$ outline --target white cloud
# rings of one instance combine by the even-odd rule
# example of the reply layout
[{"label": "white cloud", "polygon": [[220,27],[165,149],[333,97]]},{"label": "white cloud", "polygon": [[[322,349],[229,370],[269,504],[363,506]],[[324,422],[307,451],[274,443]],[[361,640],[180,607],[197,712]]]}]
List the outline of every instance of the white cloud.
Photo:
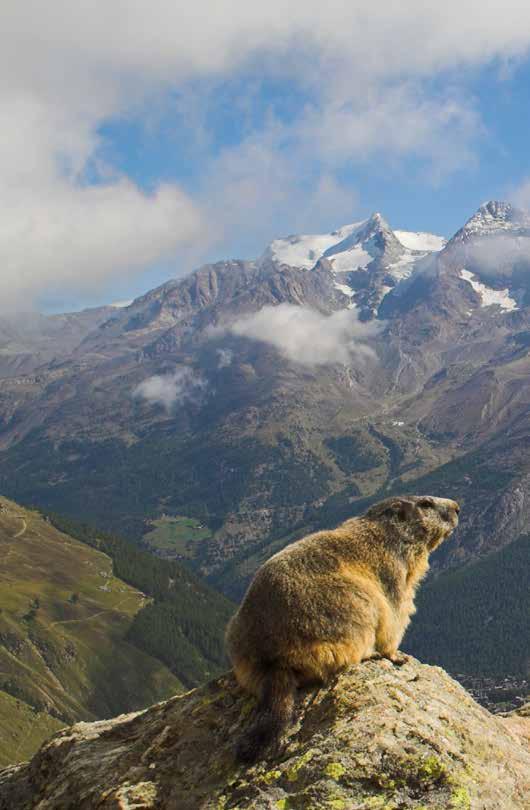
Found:
[{"label": "white cloud", "polygon": [[373,350],[367,345],[366,341],[377,334],[382,327],[381,322],[361,323],[354,310],[342,310],[327,316],[315,310],[284,303],[277,306],[266,306],[254,314],[244,316],[231,325],[230,330],[237,335],[265,342],[275,347],[285,356],[292,361],[311,366],[337,363],[347,365],[355,361],[364,360],[374,356]]},{"label": "white cloud", "polygon": [[28,306],[28,295],[56,294],[65,286],[87,291],[104,288],[110,279],[134,274],[150,263],[172,255],[185,239],[190,239],[198,233],[200,219],[196,208],[186,196],[173,186],[160,186],[153,195],[145,195],[129,181],[123,179],[114,183],[81,188],[58,183],[46,189],[36,189],[32,195],[14,194],[0,224],[0,266],[2,270],[2,287],[1,308]]},{"label": "white cloud", "polygon": [[307,109],[304,119],[298,124],[298,136],[306,151],[320,154],[329,166],[341,166],[345,161],[364,162],[376,153],[389,160],[413,154],[428,161],[435,173],[444,175],[473,161],[473,155],[469,147],[471,138],[480,131],[480,123],[473,103],[456,90],[448,91],[429,96],[420,83],[409,82],[367,86],[361,93],[353,92],[351,87],[342,92],[333,86],[317,106]]},{"label": "white cloud", "polygon": [[513,276],[520,277],[523,270],[527,273],[530,269],[530,236],[517,236],[503,233],[491,236],[486,240],[473,243],[466,248],[465,255],[465,261],[482,276],[502,283],[502,279],[507,279]]},{"label": "white cloud", "polygon": [[178,405],[188,400],[198,401],[207,386],[207,382],[201,377],[188,368],[180,368],[169,374],[152,376],[141,382],[133,391],[133,397],[144,400],[151,404],[159,404],[168,412]]},{"label": "white cloud", "polygon": [[243,256],[253,257],[256,245],[264,246],[273,238],[284,232],[288,221],[290,231],[317,229],[321,227],[334,228],[339,221],[348,221],[358,207],[359,201],[356,193],[344,187],[329,172],[316,176],[308,171],[308,162],[301,152],[283,155],[271,133],[267,132],[259,136],[251,137],[239,146],[226,150],[212,162],[205,171],[204,180],[199,193],[199,200],[206,219],[212,224],[209,230],[210,237],[218,242],[221,256],[237,238]]},{"label": "white cloud", "polygon": [[[0,200],[0,295],[4,301],[28,300],[54,285],[69,289],[101,288],[108,280],[174,255],[198,234],[204,206],[211,227],[211,210],[205,187],[209,182],[216,207],[217,232],[201,231],[202,247],[232,228],[249,203],[256,205],[255,219],[291,215],[308,190],[292,179],[309,160],[321,162],[328,187],[338,186],[334,174],[341,165],[379,151],[388,157],[418,154],[432,165],[432,172],[441,175],[472,159],[472,142],[481,128],[472,101],[465,90],[464,70],[497,58],[507,65],[525,54],[530,44],[530,6],[511,0],[502,6],[470,0],[445,3],[417,0],[402,5],[339,0],[293,0],[287,9],[281,0],[259,3],[237,0],[185,4],[163,0],[95,3],[55,0],[50,4],[9,0],[3,5],[0,38]],[[238,148],[222,155],[218,162],[207,161],[198,205],[174,185],[161,186],[146,196],[132,182],[101,162],[101,124],[119,116],[142,117],[149,102],[190,83],[217,85],[246,70],[294,83],[309,100],[303,113],[288,125],[275,123],[274,114]],[[455,89],[434,93],[425,82],[444,73],[451,74]],[[322,186],[307,209],[323,198],[328,206],[342,207]],[[99,185],[93,190],[89,183],[95,176]]]},{"label": "white cloud", "polygon": [[525,178],[516,188],[511,190],[509,197],[514,205],[522,209],[530,210],[530,178]]}]

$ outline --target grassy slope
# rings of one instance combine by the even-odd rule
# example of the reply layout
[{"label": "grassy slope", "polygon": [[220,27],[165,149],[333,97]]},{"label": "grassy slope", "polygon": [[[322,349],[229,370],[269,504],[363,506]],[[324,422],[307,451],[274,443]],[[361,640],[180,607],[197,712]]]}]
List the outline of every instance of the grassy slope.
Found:
[{"label": "grassy slope", "polygon": [[166,515],[158,519],[151,521],[152,529],[143,535],[143,542],[156,553],[166,556],[192,558],[197,556],[199,544],[211,537],[211,531],[197,520],[182,516],[172,517]]},{"label": "grassy slope", "polygon": [[0,704],[1,739],[0,764],[28,754],[59,725],[79,719],[110,716],[147,705],[180,689],[182,683],[159,661],[124,640],[133,619],[145,602],[143,595],[112,575],[112,563],[108,556],[58,531],[39,515],[2,498],[0,502]]},{"label": "grassy slope", "polygon": [[62,727],[64,723],[45,712],[37,712],[25,702],[15,698],[4,692],[0,691],[0,767],[9,764],[28,760],[38,748],[42,742]]},{"label": "grassy slope", "polygon": [[164,662],[189,689],[223,672],[227,664],[224,648],[224,633],[227,622],[235,609],[235,605],[185,568],[179,561],[163,560],[116,535],[100,531],[86,524],[80,524],[65,517],[52,514],[48,517],[58,529],[96,549],[105,552],[111,557],[115,574],[152,598],[134,617],[126,637],[138,648]]}]

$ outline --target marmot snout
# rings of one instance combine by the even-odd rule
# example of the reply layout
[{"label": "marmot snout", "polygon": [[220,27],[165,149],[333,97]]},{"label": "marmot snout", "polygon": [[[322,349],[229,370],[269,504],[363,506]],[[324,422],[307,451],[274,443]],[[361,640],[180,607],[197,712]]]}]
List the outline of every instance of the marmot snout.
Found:
[{"label": "marmot snout", "polygon": [[429,554],[457,527],[459,507],[455,501],[429,496],[410,496],[388,499],[373,506],[361,517],[348,520],[334,530],[317,532],[294,543],[269,559],[257,572],[239,608],[227,629],[227,647],[238,682],[259,699],[257,721],[239,747],[239,758],[248,761],[255,759],[262,749],[274,741],[291,718],[295,689],[304,684],[324,682],[346,666],[374,657],[385,657],[397,662],[399,645],[413,613],[415,590],[427,570]]}]

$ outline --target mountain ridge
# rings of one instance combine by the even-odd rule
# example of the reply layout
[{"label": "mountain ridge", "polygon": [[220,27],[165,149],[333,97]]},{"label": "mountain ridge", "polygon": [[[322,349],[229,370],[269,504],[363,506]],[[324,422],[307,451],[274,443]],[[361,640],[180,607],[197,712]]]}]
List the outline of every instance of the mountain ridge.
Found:
[{"label": "mountain ridge", "polygon": [[[191,551],[185,563],[225,584],[233,574],[240,588],[259,557],[319,522],[323,514],[330,525],[347,509],[396,489],[411,491],[427,482],[464,501],[462,525],[451,551],[439,565],[460,564],[512,540],[525,518],[529,470],[524,449],[528,434],[530,312],[521,285],[529,281],[519,265],[492,278],[490,268],[464,263],[449,242],[438,251],[413,251],[388,233],[381,216],[334,231],[311,257],[312,266],[284,264],[268,254],[257,261],[217,262],[147,293],[91,331],[67,357],[39,368],[39,374],[5,378],[0,391],[0,484],[6,493],[117,530],[141,541],[148,521],[166,513],[194,518],[207,524],[213,536]],[[315,348],[321,336],[338,348],[335,358],[351,355],[351,362],[298,362],[292,331],[279,318],[285,307],[297,308],[298,341]],[[483,290],[506,290],[516,303],[511,312],[486,298]],[[331,247],[345,240],[347,249],[324,256]],[[249,326],[242,335],[233,328],[243,317]],[[507,209],[490,204],[502,224]],[[381,233],[381,249],[368,242]],[[333,267],[339,256],[348,269]],[[308,263],[308,243],[301,244]]]}]

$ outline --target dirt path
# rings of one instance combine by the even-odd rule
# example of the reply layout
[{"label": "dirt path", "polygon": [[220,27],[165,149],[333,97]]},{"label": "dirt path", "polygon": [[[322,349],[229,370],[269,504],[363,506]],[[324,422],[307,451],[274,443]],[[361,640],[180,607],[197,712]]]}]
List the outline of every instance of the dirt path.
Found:
[{"label": "dirt path", "polygon": [[104,614],[113,610],[113,608],[102,610],[89,616],[76,619],[64,620],[58,620],[51,623],[50,626],[62,625],[72,623],[79,623],[89,621],[98,617]]},{"label": "dirt path", "polygon": [[60,625],[72,623],[79,623],[89,621],[98,617],[106,613],[113,612],[120,612],[121,606],[131,597],[128,596],[118,602],[115,606],[99,611],[89,616],[76,619],[64,620],[58,620],[51,623],[50,626]]}]

